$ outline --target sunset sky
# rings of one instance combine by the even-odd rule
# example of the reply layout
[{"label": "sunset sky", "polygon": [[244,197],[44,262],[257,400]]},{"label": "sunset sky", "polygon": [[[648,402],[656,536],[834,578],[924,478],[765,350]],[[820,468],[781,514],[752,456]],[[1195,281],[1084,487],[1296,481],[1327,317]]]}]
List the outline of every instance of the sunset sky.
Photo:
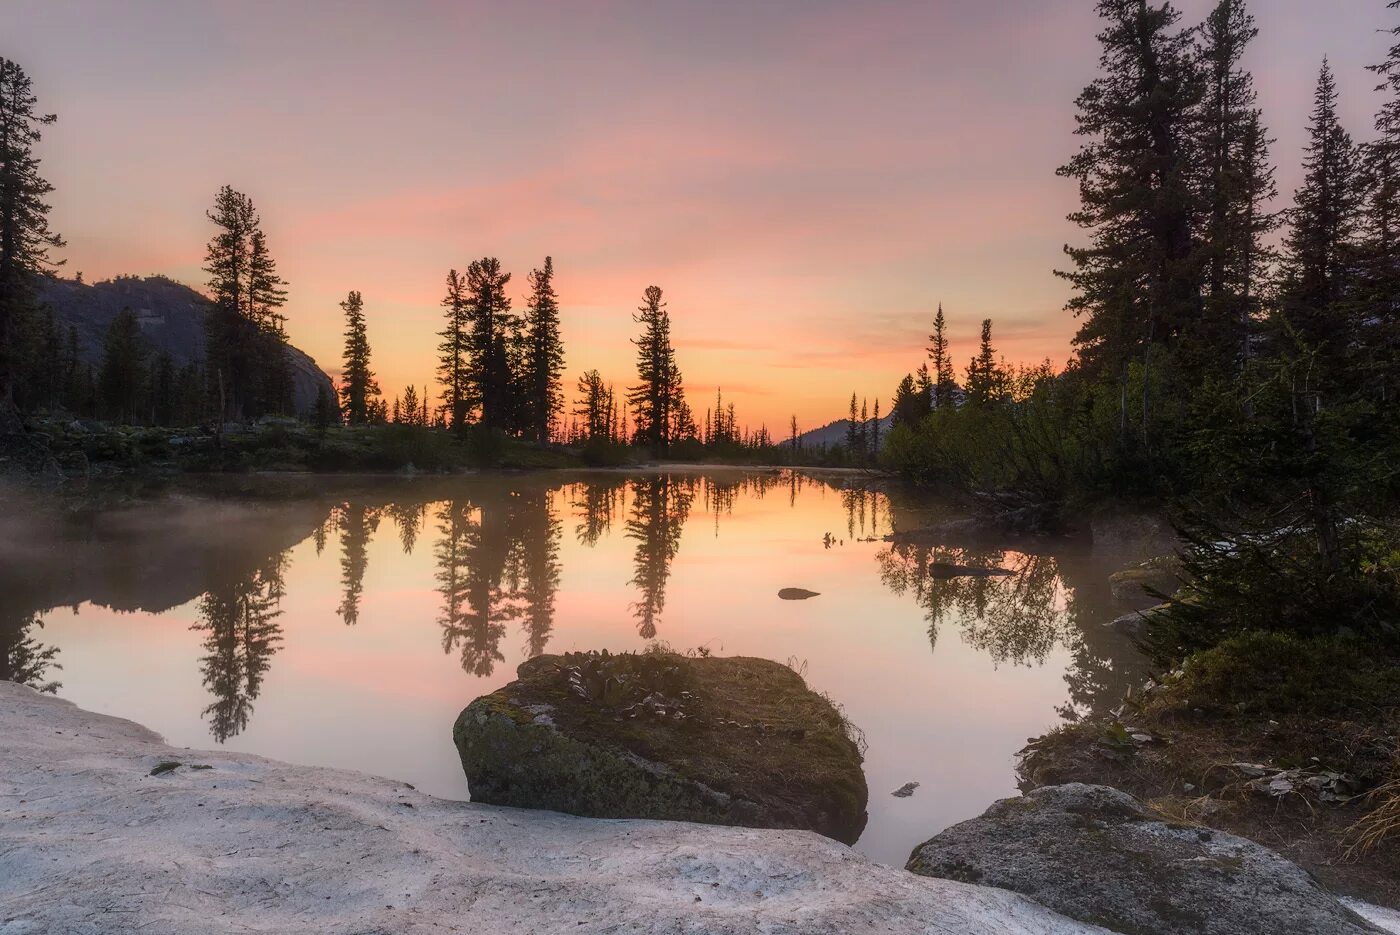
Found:
[{"label": "sunset sky", "polygon": [[[0,51],[31,74],[43,109],[60,115],[43,142],[44,173],[55,186],[53,226],[68,239],[66,275],[165,274],[196,285],[210,227],[203,214],[222,183],[252,195],[291,291],[288,328],[293,341],[335,375],[341,354],[339,301],[350,288],[364,293],[376,368],[387,395],[430,381],[445,272],[487,254],[502,258],[521,308],[527,272],[552,254],[562,301],[568,389],[591,366],[622,386],[633,377],[632,312],[647,284],[664,288],[692,405],[701,415],[718,384],[738,405],[740,421],[784,433],[790,412],[808,429],[843,414],[850,392],[887,400],[901,374],[917,367],[936,303],[945,303],[960,365],[970,353],[981,318],[993,317],[998,347],[1010,360],[1066,359],[1074,321],[1061,310],[1067,290],[1052,274],[1075,231],[1064,221],[1076,191],[1053,172],[1074,150],[1073,97],[1095,74],[1097,50],[1092,0],[965,0],[840,3],[817,0],[578,0],[573,3],[313,0],[266,2],[2,0]],[[1392,20],[1384,0],[1254,0],[1261,36],[1251,57],[1285,195],[1292,194],[1318,62],[1328,53],[1337,71],[1348,129],[1366,138],[1377,99],[1364,65],[1380,60]],[[1179,5],[1194,22],[1211,3],[1188,0]]]}]

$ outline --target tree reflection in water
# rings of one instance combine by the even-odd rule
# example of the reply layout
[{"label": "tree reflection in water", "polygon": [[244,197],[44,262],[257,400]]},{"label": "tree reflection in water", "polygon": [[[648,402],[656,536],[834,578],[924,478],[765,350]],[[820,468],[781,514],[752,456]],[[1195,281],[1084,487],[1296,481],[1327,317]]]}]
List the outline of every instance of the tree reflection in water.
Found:
[{"label": "tree reflection in water", "polygon": [[386,506],[385,512],[394,521],[399,533],[400,544],[405,555],[411,555],[425,523],[428,506],[426,502],[405,502],[397,501]]},{"label": "tree reflection in water", "polygon": [[367,507],[364,502],[351,502],[343,505],[339,510],[342,556],[341,561],[343,597],[338,610],[342,620],[348,627],[358,623],[360,604],[363,592],[363,584],[368,564],[368,542],[379,526],[380,510]]},{"label": "tree reflection in water", "polygon": [[479,505],[465,499],[444,501],[437,512],[441,537],[435,550],[438,588],[443,607],[439,618],[444,652],[460,651],[462,669],[475,676],[489,676],[504,658],[499,646],[509,623],[520,620],[526,635],[526,655],[539,655],[546,648],[553,626],[554,607],[561,574],[558,550],[563,527],[554,510],[551,491],[528,486],[524,491],[512,490],[501,496],[483,497]]},{"label": "tree reflection in water", "polygon": [[843,488],[840,493],[843,506],[846,512],[848,539],[852,540],[878,537],[880,533],[880,511],[882,496],[879,492],[863,487]]},{"label": "tree reflection in water", "polygon": [[6,606],[0,606],[0,679],[20,683],[42,692],[55,693],[61,686],[61,682],[46,680],[49,670],[63,668],[55,660],[58,654],[58,648],[40,643],[31,632],[44,627],[44,621],[37,612],[17,612]]},{"label": "tree reflection in water", "polygon": [[198,620],[191,628],[205,633],[201,663],[203,685],[215,698],[203,711],[215,740],[222,743],[246,729],[265,676],[283,637],[279,622],[286,556],[284,551],[269,558],[263,566],[246,575],[219,580],[197,601]]},{"label": "tree reflection in water", "polygon": [[576,510],[579,521],[575,528],[575,537],[580,544],[591,547],[609,533],[619,507],[625,508],[626,479],[609,477],[570,485],[568,493],[572,507]]},{"label": "tree reflection in water", "polygon": [[696,478],[688,475],[656,474],[633,480],[631,486],[633,502],[626,524],[626,535],[637,543],[634,549],[634,576],[629,583],[639,589],[639,600],[632,605],[639,635],[644,639],[654,639],[657,634],[657,621],[665,607],[665,588],[671,572],[671,565],[678,552],[681,534],[696,493]]},{"label": "tree reflection in water", "polygon": [[[924,610],[930,644],[935,649],[947,621],[957,621],[962,639],[969,645],[988,654],[996,665],[1036,666],[1045,664],[1054,650],[1063,647],[1073,657],[1065,675],[1070,697],[1059,713],[1068,720],[1118,703],[1138,666],[1131,661],[1115,666],[1110,649],[1122,656],[1123,645],[1110,647],[1111,636],[1103,624],[1113,617],[1104,581],[1075,583],[1079,562],[1072,558],[984,549],[943,548],[903,543],[886,547],[877,556],[882,582],[896,594],[909,594]],[[1012,576],[938,579],[929,575],[928,566],[934,561],[961,565],[1005,567],[1014,572]]]}]

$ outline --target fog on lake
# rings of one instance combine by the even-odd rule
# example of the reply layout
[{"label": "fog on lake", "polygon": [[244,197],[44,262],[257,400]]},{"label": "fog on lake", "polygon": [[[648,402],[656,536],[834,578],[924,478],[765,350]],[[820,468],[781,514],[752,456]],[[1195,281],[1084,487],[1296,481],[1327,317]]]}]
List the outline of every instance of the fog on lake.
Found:
[{"label": "fog on lake", "polygon": [[[226,747],[296,762],[356,769],[407,781],[437,796],[468,797],[449,729],[458,711],[474,698],[509,683],[519,661],[548,651],[642,649],[657,639],[678,650],[756,656],[787,662],[839,704],[865,735],[870,822],[857,848],[882,861],[901,865],[912,846],[1015,790],[1014,754],[1027,740],[1067,718],[1117,703],[1142,664],[1128,641],[1103,625],[1128,609],[1109,593],[1108,574],[1147,555],[1128,546],[1109,552],[1067,542],[974,551],[886,542],[889,532],[926,526],[947,515],[940,503],[894,485],[869,484],[857,475],[718,469],[710,471],[495,474],[419,479],[251,478],[121,501],[106,508],[39,505],[5,511],[0,546],[0,676],[48,688],[87,708],[136,720],[178,745]],[[937,578],[927,572],[931,562],[1007,568],[1009,576]],[[790,587],[817,593],[804,599],[778,599]],[[913,782],[913,795],[890,795]]]}]

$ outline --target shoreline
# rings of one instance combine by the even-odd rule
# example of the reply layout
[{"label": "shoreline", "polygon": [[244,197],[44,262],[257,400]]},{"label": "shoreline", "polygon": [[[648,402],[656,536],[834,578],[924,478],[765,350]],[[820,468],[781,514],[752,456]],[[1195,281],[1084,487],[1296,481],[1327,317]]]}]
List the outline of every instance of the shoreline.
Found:
[{"label": "shoreline", "polygon": [[818,834],[651,821],[591,819],[436,799],[399,782],[346,771],[296,766],[245,754],[171,748],[147,729],[8,682],[0,682],[0,927],[8,935],[61,931],[208,933],[259,930],[283,933],[477,931],[692,933],[696,935],[962,932],[992,935],[1096,935],[1104,930],[1072,921],[1008,891],[922,877],[877,864]]}]

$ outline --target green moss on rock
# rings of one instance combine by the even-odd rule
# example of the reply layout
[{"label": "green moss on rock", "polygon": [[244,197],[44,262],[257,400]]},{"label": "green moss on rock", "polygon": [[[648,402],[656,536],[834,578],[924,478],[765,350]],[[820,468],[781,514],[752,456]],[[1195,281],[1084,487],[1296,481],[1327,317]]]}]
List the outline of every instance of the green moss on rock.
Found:
[{"label": "green moss on rock", "polygon": [[474,801],[608,818],[654,818],[754,827],[808,829],[853,844],[865,826],[867,795],[860,747],[841,713],[827,699],[809,690],[797,673],[772,661],[748,658],[690,658],[667,653],[664,663],[683,667],[684,717],[640,713],[630,716],[570,689],[568,665],[562,657],[541,657],[521,665],[518,680],[473,702],[459,716],[452,730]]}]

